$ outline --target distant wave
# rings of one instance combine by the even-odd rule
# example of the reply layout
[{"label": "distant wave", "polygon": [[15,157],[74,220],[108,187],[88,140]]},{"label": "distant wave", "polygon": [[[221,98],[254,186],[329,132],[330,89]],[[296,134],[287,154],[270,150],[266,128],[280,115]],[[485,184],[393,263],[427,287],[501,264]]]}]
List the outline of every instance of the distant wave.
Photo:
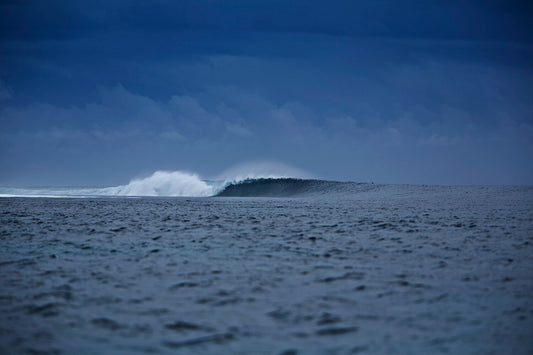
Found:
[{"label": "distant wave", "polygon": [[[319,184],[320,180],[302,180],[310,175],[302,171],[282,164],[271,163],[241,165],[227,170],[215,179],[209,180],[200,178],[197,174],[180,171],[157,171],[148,177],[133,179],[128,184],[101,188],[42,187],[38,188],[14,188],[0,187],[0,197],[99,197],[132,196],[191,197],[226,196],[278,196],[286,196],[293,195],[299,191],[303,193],[304,185],[308,190],[311,185]],[[241,183],[245,186],[238,189]],[[252,185],[250,181],[256,181]]]}]

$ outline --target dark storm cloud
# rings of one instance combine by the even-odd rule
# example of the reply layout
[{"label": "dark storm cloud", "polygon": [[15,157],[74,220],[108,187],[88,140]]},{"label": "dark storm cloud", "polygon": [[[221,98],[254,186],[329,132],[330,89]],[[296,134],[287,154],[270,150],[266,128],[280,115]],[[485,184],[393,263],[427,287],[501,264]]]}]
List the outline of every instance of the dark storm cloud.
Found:
[{"label": "dark storm cloud", "polygon": [[329,179],[413,183],[532,183],[533,167],[528,163],[533,155],[533,108],[531,102],[533,75],[533,56],[528,17],[533,9],[524,3],[491,1],[445,2],[408,1],[395,2],[311,1],[243,1],[67,2],[13,1],[0,4],[0,159],[2,184],[102,185],[123,183],[134,175],[161,169],[189,169],[211,177],[233,164],[245,161],[280,160]]}]

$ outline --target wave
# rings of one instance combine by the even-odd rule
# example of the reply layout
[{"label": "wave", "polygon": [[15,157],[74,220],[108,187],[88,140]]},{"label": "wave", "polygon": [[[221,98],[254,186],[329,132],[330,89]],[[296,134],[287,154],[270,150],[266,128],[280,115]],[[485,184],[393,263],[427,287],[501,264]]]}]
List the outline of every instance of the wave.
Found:
[{"label": "wave", "polygon": [[233,197],[288,197],[342,194],[347,195],[374,189],[373,185],[364,183],[340,182],[311,179],[289,178],[269,178],[247,179],[241,181],[201,180],[194,175],[188,175],[177,172],[157,172],[148,178],[133,180],[127,185],[103,188],[0,188],[0,197],[53,197],[57,198],[104,197]]},{"label": "wave", "polygon": [[[305,185],[308,190],[311,185],[317,185],[321,180],[303,179],[312,175],[300,170],[278,163],[263,163],[242,165],[227,170],[216,178],[211,180],[201,179],[197,174],[180,171],[157,171],[148,177],[135,179],[124,185],[100,188],[43,187],[39,188],[0,188],[0,197],[103,197],[126,196],[199,197],[218,196],[254,196],[254,191],[257,196],[276,196],[293,195],[299,191],[303,191]],[[252,185],[251,181],[256,181]]]}]

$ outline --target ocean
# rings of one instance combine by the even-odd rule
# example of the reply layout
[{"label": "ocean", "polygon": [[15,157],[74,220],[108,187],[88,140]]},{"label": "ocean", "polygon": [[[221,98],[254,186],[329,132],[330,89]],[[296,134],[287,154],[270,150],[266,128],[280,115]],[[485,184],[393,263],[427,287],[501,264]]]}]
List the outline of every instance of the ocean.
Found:
[{"label": "ocean", "polygon": [[[189,186],[165,183],[149,189],[145,183],[105,189],[0,189],[0,306],[0,354],[130,354],[134,353],[233,354],[356,354],[365,353],[418,354],[450,353],[455,354],[533,354],[533,187],[493,186],[427,186],[362,184],[292,179],[257,179],[226,185],[191,179]],[[163,197],[188,193],[198,197]]]}]

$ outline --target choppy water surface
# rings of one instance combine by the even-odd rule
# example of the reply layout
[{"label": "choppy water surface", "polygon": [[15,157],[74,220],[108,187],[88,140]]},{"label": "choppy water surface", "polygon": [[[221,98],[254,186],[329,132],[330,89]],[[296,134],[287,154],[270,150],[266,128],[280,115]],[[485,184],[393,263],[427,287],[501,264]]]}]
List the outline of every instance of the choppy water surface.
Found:
[{"label": "choppy water surface", "polygon": [[98,198],[92,199],[0,198],[0,354],[36,353],[239,353],[290,354],[415,353],[529,353],[533,352],[533,189],[529,187],[432,187],[359,185],[350,192],[316,193],[291,198],[227,197],[189,198]]}]

